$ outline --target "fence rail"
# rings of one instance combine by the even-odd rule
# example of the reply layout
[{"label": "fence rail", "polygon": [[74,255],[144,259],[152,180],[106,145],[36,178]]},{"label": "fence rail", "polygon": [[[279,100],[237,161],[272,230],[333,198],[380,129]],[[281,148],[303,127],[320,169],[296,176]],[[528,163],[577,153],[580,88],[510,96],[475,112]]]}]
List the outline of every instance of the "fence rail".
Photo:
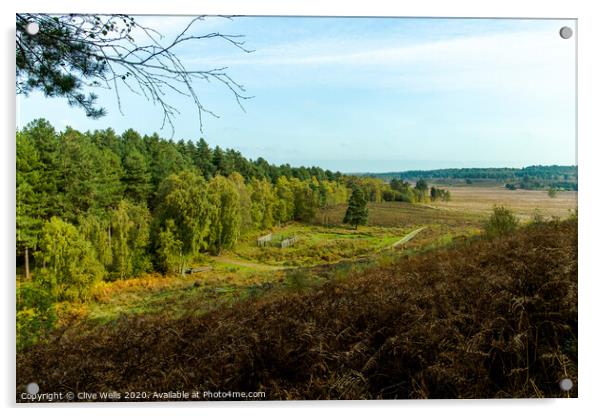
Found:
[{"label": "fence rail", "polygon": [[298,237],[295,236],[290,238],[282,240],[280,243],[280,247],[282,248],[286,248],[291,246],[295,244],[298,240]]},{"label": "fence rail", "polygon": [[261,247],[267,246],[271,241],[272,239],[272,235],[271,233],[264,236],[257,238],[257,245]]}]

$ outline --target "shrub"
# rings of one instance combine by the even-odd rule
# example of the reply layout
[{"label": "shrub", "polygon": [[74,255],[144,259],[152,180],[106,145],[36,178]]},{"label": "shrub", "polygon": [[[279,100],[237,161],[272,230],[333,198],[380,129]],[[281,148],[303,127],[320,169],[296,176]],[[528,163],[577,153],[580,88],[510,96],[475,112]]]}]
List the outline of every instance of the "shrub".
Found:
[{"label": "shrub", "polygon": [[16,343],[17,351],[26,348],[34,344],[45,334],[54,327],[56,320],[56,315],[53,302],[54,300],[48,291],[34,283],[28,283],[20,286],[17,290],[17,297],[16,302],[17,306],[16,317]]},{"label": "shrub", "polygon": [[300,291],[304,289],[308,286],[309,282],[307,276],[305,272],[299,269],[294,269],[286,274],[285,280],[286,286],[296,291]]},{"label": "shrub", "polygon": [[539,209],[535,209],[532,215],[531,220],[533,224],[540,224],[545,222],[545,218],[544,216]]},{"label": "shrub", "polygon": [[512,212],[512,211],[502,206],[495,206],[491,215],[485,226],[485,231],[488,236],[496,236],[509,233],[515,230],[518,226],[519,220]]}]

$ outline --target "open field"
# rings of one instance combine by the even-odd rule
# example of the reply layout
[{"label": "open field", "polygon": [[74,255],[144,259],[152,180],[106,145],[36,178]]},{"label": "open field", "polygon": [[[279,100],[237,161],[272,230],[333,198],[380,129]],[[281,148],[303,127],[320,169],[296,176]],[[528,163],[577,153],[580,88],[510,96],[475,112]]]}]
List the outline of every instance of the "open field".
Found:
[{"label": "open field", "polygon": [[445,188],[451,192],[452,200],[448,202],[437,201],[432,205],[440,209],[458,212],[468,212],[480,215],[488,215],[494,205],[501,205],[511,209],[522,220],[528,220],[538,209],[543,216],[549,218],[554,216],[565,219],[569,214],[569,210],[577,209],[577,191],[559,191],[555,198],[549,198],[547,191],[533,190],[523,190],[519,189],[512,191],[506,189],[502,186],[481,187],[475,186],[455,186]]},{"label": "open field", "polygon": [[[505,238],[484,239],[414,256],[401,256],[388,265],[375,265],[341,280],[333,280],[311,290],[286,291],[247,300],[200,315],[195,312],[204,305],[201,297],[187,306],[189,314],[175,318],[168,314],[126,316],[111,325],[98,326],[82,321],[54,334],[47,343],[35,346],[17,356],[17,391],[22,391],[27,383],[35,379],[42,391],[264,391],[267,399],[464,398],[577,397],[577,387],[562,393],[557,384],[564,377],[577,381],[577,221],[531,225]],[[150,396],[140,400],[158,400]]]}]

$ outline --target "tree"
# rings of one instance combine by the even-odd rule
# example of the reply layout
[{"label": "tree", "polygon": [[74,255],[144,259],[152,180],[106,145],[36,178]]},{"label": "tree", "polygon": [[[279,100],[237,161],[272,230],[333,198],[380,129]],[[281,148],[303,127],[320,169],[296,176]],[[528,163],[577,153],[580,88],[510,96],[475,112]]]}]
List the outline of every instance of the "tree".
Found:
[{"label": "tree", "polygon": [[297,178],[292,178],[290,182],[294,195],[294,219],[299,221],[310,222],[315,216],[319,202],[319,197],[318,192],[313,192],[307,180],[301,180]]},{"label": "tree", "polygon": [[502,206],[495,206],[491,215],[485,225],[485,231],[488,236],[497,236],[509,233],[513,231],[518,227],[519,221],[512,211]]},{"label": "tree", "polygon": [[158,235],[158,246],[157,253],[159,266],[164,272],[179,273],[179,274],[183,273],[184,267],[184,258],[182,250],[182,243],[177,236],[178,232],[174,219],[168,219],[165,223]]},{"label": "tree", "polygon": [[109,148],[100,148],[96,147],[94,150],[94,171],[92,179],[94,196],[94,201],[93,206],[103,209],[114,208],[123,197],[124,185],[121,180],[124,174],[119,155],[115,153]]},{"label": "tree", "polygon": [[348,202],[348,207],[344,218],[343,223],[352,225],[357,229],[358,225],[366,225],[368,217],[368,213],[367,202],[362,191],[359,187],[355,187],[353,190]]},{"label": "tree", "polygon": [[237,240],[240,235],[241,215],[239,201],[239,196],[236,186],[230,181],[222,176],[218,175],[211,179],[208,185],[208,198],[211,206],[210,213],[209,250],[215,255],[219,254],[223,248],[231,248]]},{"label": "tree", "polygon": [[[207,186],[203,177],[192,171],[184,171],[179,174],[171,174],[161,185],[158,192],[158,203],[156,211],[156,236],[165,231],[165,238],[169,237],[178,242],[168,246],[173,248],[179,244],[181,253],[180,270],[183,274],[186,263],[203,249],[208,248],[206,239],[210,230],[210,208],[207,198]],[[167,227],[169,220],[172,226]]]},{"label": "tree", "polygon": [[239,206],[241,217],[240,230],[240,234],[243,235],[254,228],[253,216],[251,209],[251,201],[250,192],[241,174],[235,172],[228,178],[234,185],[238,193]]},{"label": "tree", "polygon": [[43,191],[43,184],[44,180],[42,166],[37,152],[31,140],[26,134],[18,132],[16,138],[17,148],[16,163],[16,210],[17,250],[23,254],[26,280],[30,278],[30,270],[29,259],[30,249],[35,249],[46,209]]},{"label": "tree", "polygon": [[136,149],[132,149],[131,151],[126,153],[123,159],[123,165],[124,175],[122,180],[125,186],[124,193],[125,196],[138,203],[147,202],[151,194],[151,175],[148,162],[143,154]]},{"label": "tree", "polygon": [[178,174],[185,170],[190,170],[194,168],[191,164],[187,164],[185,159],[179,151],[175,143],[171,141],[163,140],[155,133],[151,136],[145,136],[144,140],[147,144],[150,162],[151,180],[155,190],[170,174]]},{"label": "tree", "polygon": [[419,179],[416,183],[415,188],[416,189],[420,191],[425,192],[428,190],[428,186],[427,182],[423,179]]},{"label": "tree", "polygon": [[110,267],[113,261],[112,233],[111,220],[110,216],[106,211],[97,209],[98,210],[91,210],[79,216],[76,221],[79,223],[78,231],[94,248],[96,252],[96,256],[100,263],[106,268]]},{"label": "tree", "polygon": [[557,195],[558,190],[556,188],[550,187],[547,192],[549,197],[551,198],[555,198]]},{"label": "tree", "polygon": [[[59,204],[60,193],[58,191],[60,172],[60,154],[58,137],[55,130],[48,121],[41,119],[36,119],[28,124],[20,133],[32,143],[37,154],[40,164],[39,170],[43,173],[43,179],[39,184],[39,189],[36,190],[37,197],[41,199],[41,205],[45,208],[39,211],[44,219],[48,219],[53,215],[59,215],[61,211]],[[23,151],[27,154],[33,150],[29,149]],[[17,152],[19,152],[19,143],[17,143]]]},{"label": "tree", "polygon": [[126,200],[121,200],[116,209],[111,212],[112,244],[113,260],[110,269],[113,275],[118,278],[123,279],[131,277],[150,270],[150,262],[147,253],[147,249],[149,242],[149,232],[150,214],[146,206],[135,204]]},{"label": "tree", "polygon": [[212,163],[215,168],[214,173],[223,175],[224,176],[228,176],[235,171],[233,161],[229,152],[225,152],[217,145],[213,152],[213,156]]},{"label": "tree", "polygon": [[200,170],[204,176],[207,181],[214,175],[215,171],[215,167],[213,164],[213,154],[209,146],[205,140],[202,138],[196,143],[196,150],[193,159],[196,165]]},{"label": "tree", "polygon": [[274,214],[275,220],[282,224],[293,219],[295,212],[295,196],[291,184],[287,178],[282,176],[277,179],[275,187],[276,199]]},{"label": "tree", "polygon": [[275,201],[275,197],[271,183],[265,180],[252,179],[250,183],[251,211],[255,227],[260,229],[264,229],[272,227],[274,222],[274,218],[273,213]]},{"label": "tree", "polygon": [[36,343],[40,337],[49,332],[53,327],[57,319],[54,304],[54,299],[48,291],[35,282],[28,282],[18,285],[16,292],[16,346],[18,350],[28,347]]},{"label": "tree", "polygon": [[79,300],[87,298],[91,286],[102,278],[104,274],[104,269],[96,257],[96,253],[91,244],[80,234],[75,226],[53,216],[43,227],[37,255],[43,268],[34,276],[34,280],[57,300]]},{"label": "tree", "polygon": [[[252,97],[245,95],[245,88],[231,78],[223,68],[203,70],[190,70],[174,51],[179,48],[212,39],[220,39],[247,53],[252,51],[245,48],[241,35],[226,35],[215,32],[201,35],[192,33],[198,24],[204,20],[203,15],[192,19],[179,34],[169,42],[157,31],[141,24],[129,15],[96,15],[76,14],[53,16],[45,14],[16,14],[16,93],[26,95],[33,91],[41,91],[46,97],[65,97],[70,105],[82,108],[88,117],[97,118],[106,115],[106,110],[97,104],[97,95],[87,91],[99,88],[113,89],[121,112],[121,91],[125,89],[145,97],[163,111],[162,129],[168,123],[174,133],[173,119],[179,114],[179,110],[167,101],[165,91],[172,91],[189,97],[197,108],[200,127],[202,131],[202,113],[217,116],[202,104],[195,86],[195,80],[216,81],[229,91],[243,110],[242,101]],[[39,32],[35,34],[28,33],[27,28],[30,23],[38,24]]]}]

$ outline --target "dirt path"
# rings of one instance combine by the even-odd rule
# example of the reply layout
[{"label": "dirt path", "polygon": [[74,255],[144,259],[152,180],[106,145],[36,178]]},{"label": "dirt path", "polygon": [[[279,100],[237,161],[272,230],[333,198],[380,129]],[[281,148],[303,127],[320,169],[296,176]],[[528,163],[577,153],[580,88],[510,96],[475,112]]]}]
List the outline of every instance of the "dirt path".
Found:
[{"label": "dirt path", "polygon": [[426,227],[421,227],[415,230],[414,230],[406,235],[401,239],[391,245],[389,248],[395,248],[409,241],[414,237]]}]

